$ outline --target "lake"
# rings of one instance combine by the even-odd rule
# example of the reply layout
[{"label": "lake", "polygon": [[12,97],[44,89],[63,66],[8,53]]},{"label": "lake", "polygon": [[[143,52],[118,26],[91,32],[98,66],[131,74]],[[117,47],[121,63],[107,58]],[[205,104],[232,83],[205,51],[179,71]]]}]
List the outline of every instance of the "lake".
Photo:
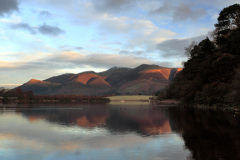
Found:
[{"label": "lake", "polygon": [[[228,112],[189,108],[177,107],[170,107],[158,108],[147,103],[120,103],[98,104],[78,104],[70,103],[68,104],[43,104],[21,105],[11,105],[0,108],[0,159],[15,160],[23,159],[26,160],[73,159],[92,160],[96,159],[109,160],[147,160],[174,160],[197,159],[240,159],[240,116]],[[25,106],[29,108],[22,108]]]}]

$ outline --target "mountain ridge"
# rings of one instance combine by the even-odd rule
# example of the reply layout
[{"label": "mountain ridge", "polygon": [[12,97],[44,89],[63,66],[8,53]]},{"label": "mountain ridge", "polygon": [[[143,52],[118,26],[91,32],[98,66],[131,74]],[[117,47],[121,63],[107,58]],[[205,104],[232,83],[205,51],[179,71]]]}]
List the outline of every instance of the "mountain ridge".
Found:
[{"label": "mountain ridge", "polygon": [[144,94],[151,94],[165,88],[169,84],[170,84],[177,72],[181,71],[181,68],[169,68],[156,65],[151,65],[143,64],[133,69],[125,67],[113,67],[105,71],[97,73],[93,71],[89,71],[83,72],[76,74],[69,73],[51,77],[44,80],[39,80],[33,79],[27,82],[20,86],[23,91],[27,91],[32,90],[35,95],[40,95],[71,94],[94,95],[113,95]]}]

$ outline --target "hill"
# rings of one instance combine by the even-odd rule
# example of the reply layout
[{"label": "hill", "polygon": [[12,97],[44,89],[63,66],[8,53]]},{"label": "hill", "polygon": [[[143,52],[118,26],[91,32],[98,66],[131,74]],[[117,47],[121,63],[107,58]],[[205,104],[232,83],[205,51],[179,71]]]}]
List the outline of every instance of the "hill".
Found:
[{"label": "hill", "polygon": [[167,68],[155,65],[150,65],[144,64],[135,68],[115,67],[109,69],[103,72],[96,73],[92,71],[84,72],[77,74],[65,74],[57,76],[54,76],[42,81],[40,80],[31,80],[19,87],[24,91],[32,90],[35,95],[45,95],[68,94],[95,95],[111,95],[113,94],[118,95],[122,95],[143,94],[148,95],[163,89],[170,83],[172,79],[182,68]]}]

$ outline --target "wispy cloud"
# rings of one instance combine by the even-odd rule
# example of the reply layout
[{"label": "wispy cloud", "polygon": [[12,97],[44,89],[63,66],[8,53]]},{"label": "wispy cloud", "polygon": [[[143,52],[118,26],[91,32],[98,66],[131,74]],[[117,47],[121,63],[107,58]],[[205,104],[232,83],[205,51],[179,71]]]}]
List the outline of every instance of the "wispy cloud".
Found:
[{"label": "wispy cloud", "polygon": [[11,28],[14,29],[23,29],[28,31],[32,34],[36,34],[37,32],[36,33],[36,28],[33,27],[26,23],[17,23],[19,24],[15,24],[11,25]]},{"label": "wispy cloud", "polygon": [[144,51],[132,51],[122,50],[118,53],[120,54],[131,55],[141,55],[145,53]]},{"label": "wispy cloud", "polygon": [[40,33],[44,35],[51,36],[55,37],[65,33],[65,31],[56,26],[53,26],[45,24],[38,26],[31,26],[30,24],[26,23],[15,23],[17,24],[12,24],[11,27],[13,29],[22,29],[27,31],[31,34],[33,34]]}]

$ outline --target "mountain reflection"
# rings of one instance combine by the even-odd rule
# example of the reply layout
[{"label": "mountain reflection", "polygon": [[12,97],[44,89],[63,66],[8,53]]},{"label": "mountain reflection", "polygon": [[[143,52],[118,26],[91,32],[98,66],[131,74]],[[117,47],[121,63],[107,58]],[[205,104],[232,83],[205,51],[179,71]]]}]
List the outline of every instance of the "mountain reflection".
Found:
[{"label": "mountain reflection", "polygon": [[110,116],[107,120],[106,124],[107,124],[109,130],[114,133],[134,132],[138,133],[143,136],[157,135],[158,134],[163,133],[167,133],[171,132],[171,129],[168,117],[167,118],[165,114],[163,111],[157,110],[153,110],[150,108],[147,109],[141,108],[136,109],[128,108],[128,111],[116,109],[112,109],[111,112]]},{"label": "mountain reflection", "polygon": [[[23,108],[21,105],[11,109],[3,108],[0,111],[0,145],[0,151],[4,155],[0,155],[0,159],[13,159],[17,155],[19,159],[46,159],[110,159],[136,159],[140,160],[151,159],[178,159],[183,160],[190,154],[189,150],[184,148],[184,142],[178,134],[171,131],[176,126],[173,120],[169,119],[169,115],[168,110],[154,110],[148,105],[108,105],[104,104],[100,105],[92,104],[76,105],[33,105],[32,108]],[[12,152],[5,153],[6,149]]]},{"label": "mountain reflection", "polygon": [[24,110],[18,109],[16,112],[20,113],[28,118],[29,121],[33,123],[41,120],[45,120],[51,123],[55,124],[55,123],[63,125],[70,126],[76,125],[82,128],[91,129],[98,127],[102,127],[107,130],[113,134],[123,134],[126,132],[130,132],[137,133],[142,136],[146,136],[157,135],[161,133],[171,133],[171,128],[169,120],[164,111],[158,110],[153,110],[147,106],[133,106],[115,105],[117,106],[112,105],[108,106],[104,105],[85,105],[84,108],[77,109],[75,105],[75,108],[44,109],[41,110],[37,109]]},{"label": "mountain reflection", "polygon": [[[127,153],[128,149],[137,153],[141,150],[148,155],[153,152],[152,158],[161,157],[172,157],[169,159],[186,159],[186,155],[190,159],[198,160],[219,159],[232,159],[230,160],[240,159],[240,155],[239,151],[240,145],[240,115],[221,111],[218,111],[179,107],[171,107],[166,110],[160,109],[155,111],[147,105],[134,105],[130,106],[124,105],[89,104],[79,105],[59,105],[53,106],[35,106],[26,109],[20,108],[0,110],[0,143],[15,143],[3,147],[15,148],[19,151],[23,148],[28,149],[32,149],[45,151],[46,148],[49,152],[66,151],[74,152],[76,150],[85,153],[90,153],[94,155],[94,149],[98,150],[100,155],[101,150],[110,148],[117,151],[113,153],[112,150],[105,152],[114,157],[116,153],[120,158],[122,151],[131,159],[131,152]],[[140,157],[140,159],[147,159],[147,157]],[[146,144],[152,149],[147,148]],[[178,158],[180,154],[182,158]]]}]

